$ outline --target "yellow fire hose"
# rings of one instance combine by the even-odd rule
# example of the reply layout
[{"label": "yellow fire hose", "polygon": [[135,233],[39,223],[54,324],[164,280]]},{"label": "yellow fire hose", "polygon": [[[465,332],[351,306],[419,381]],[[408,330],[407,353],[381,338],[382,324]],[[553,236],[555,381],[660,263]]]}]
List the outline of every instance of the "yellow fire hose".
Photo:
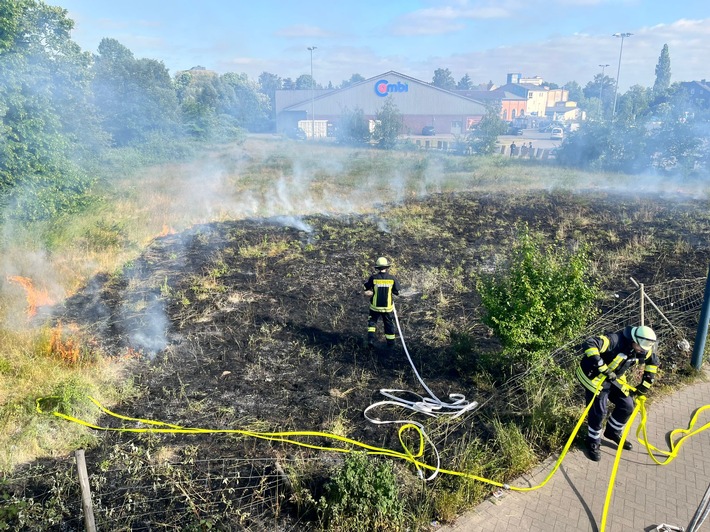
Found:
[{"label": "yellow fire hose", "polygon": [[[404,424],[399,428],[398,435],[403,452],[374,446],[345,437],[321,431],[301,431],[259,432],[237,429],[213,429],[185,427],[154,420],[129,417],[110,411],[93,398],[88,398],[106,415],[128,422],[140,423],[149,427],[108,427],[96,425],[67,414],[56,411],[51,412],[54,416],[95,430],[119,432],[144,433],[201,434],[233,434],[267,440],[281,442],[318,450],[345,453],[353,452],[354,449],[334,447],[309,442],[306,438],[320,438],[344,443],[363,450],[370,455],[379,455],[404,460],[412,464],[420,474],[424,470],[468,478],[509,490],[523,492],[534,491],[546,485],[559,468],[571,446],[593,403],[594,399],[589,402],[574,428],[553,468],[539,485],[528,487],[517,487],[461,471],[448,470],[428,464],[419,460],[425,453],[425,439],[421,427],[413,423]],[[646,429],[647,417],[645,406],[646,397],[640,396],[629,420],[623,430],[616,454],[607,492],[601,521],[600,532],[605,530],[607,516],[623,446],[636,415],[641,411],[641,421],[636,433],[638,441],[646,447],[649,455],[659,465],[666,465],[676,458],[681,447],[686,440],[710,427],[710,422],[698,428],[694,428],[699,417],[710,405],[705,405],[695,413],[686,429],[675,429],[671,434],[670,451],[659,450],[648,442]],[[409,431],[415,431],[418,435],[419,443],[415,453],[405,441],[405,434]],[[46,397],[35,400],[37,413],[44,414],[41,404],[57,397]],[[664,461],[657,460],[653,453],[659,453],[667,457]],[[682,435],[676,440],[676,435]]]}]

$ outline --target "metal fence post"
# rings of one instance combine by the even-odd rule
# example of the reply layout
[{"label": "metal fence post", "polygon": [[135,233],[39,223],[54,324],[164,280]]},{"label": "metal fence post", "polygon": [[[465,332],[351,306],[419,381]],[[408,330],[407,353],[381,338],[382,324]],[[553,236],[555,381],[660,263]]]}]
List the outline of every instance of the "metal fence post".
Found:
[{"label": "metal fence post", "polygon": [[709,267],[706,283],[703,303],[695,340],[691,362],[693,367],[698,370],[702,367],[703,356],[708,329],[708,322],[710,319],[710,269]]}]

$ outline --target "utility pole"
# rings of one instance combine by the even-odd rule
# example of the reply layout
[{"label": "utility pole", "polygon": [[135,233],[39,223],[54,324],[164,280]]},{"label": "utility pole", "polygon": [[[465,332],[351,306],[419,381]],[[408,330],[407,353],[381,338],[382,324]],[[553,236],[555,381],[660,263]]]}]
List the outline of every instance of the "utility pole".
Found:
[{"label": "utility pole", "polygon": [[314,102],[314,88],[315,84],[313,76],[313,51],[318,48],[316,46],[312,46],[307,48],[310,52],[310,62],[311,84],[311,113],[312,125],[311,129],[312,139],[315,139],[315,125]]},{"label": "utility pole", "polygon": [[606,67],[611,66],[608,64],[602,64],[598,65],[602,68],[601,80],[600,80],[599,107],[599,114],[601,120],[603,118],[603,114],[602,94],[604,82],[604,72]]},{"label": "utility pole", "polygon": [[620,69],[623,50],[624,39],[633,35],[632,33],[616,33],[611,36],[621,38],[620,52],[619,57],[617,72],[615,88],[615,93],[612,114],[612,119],[614,118],[615,114],[618,93],[618,89]]}]

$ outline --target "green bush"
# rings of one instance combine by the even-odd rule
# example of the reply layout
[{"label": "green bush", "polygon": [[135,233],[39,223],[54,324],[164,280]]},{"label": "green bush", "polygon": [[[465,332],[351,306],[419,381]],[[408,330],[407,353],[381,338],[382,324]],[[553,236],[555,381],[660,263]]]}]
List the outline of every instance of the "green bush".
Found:
[{"label": "green bush", "polygon": [[589,274],[590,262],[583,247],[576,251],[570,251],[543,244],[541,236],[532,236],[526,226],[521,230],[512,250],[509,262],[495,272],[480,279],[478,285],[485,311],[484,322],[491,327],[503,344],[504,353],[518,360],[530,358],[531,354],[550,350],[579,333],[596,314],[595,305],[599,292],[596,283]]},{"label": "green bush", "polygon": [[351,453],[346,456],[344,464],[324,486],[324,494],[318,502],[318,509],[324,529],[331,530],[360,532],[364,530],[373,531],[404,530],[404,505],[399,493],[397,481],[390,462],[376,462],[364,453]]}]

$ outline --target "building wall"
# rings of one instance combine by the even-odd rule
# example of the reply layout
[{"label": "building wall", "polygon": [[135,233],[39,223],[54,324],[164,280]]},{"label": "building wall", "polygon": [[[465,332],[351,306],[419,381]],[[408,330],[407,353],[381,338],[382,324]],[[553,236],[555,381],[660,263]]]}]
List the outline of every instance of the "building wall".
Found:
[{"label": "building wall", "polygon": [[[392,71],[384,74],[326,94],[317,95],[311,101],[306,94],[306,99],[283,108],[277,114],[277,131],[281,131],[293,123],[295,117],[312,119],[312,108],[316,119],[328,119],[337,125],[343,115],[360,108],[367,119],[374,119],[389,98],[403,118],[405,132],[419,134],[424,126],[433,125],[439,133],[450,133],[457,129],[464,129],[466,123],[471,119],[479,120],[486,112],[483,104],[448,91],[436,88],[426,83]],[[277,101],[281,92],[277,90]]]},{"label": "building wall", "polygon": [[525,116],[527,112],[527,102],[524,100],[503,100],[502,105],[501,118],[506,121],[510,121],[521,116]]},{"label": "building wall", "polygon": [[547,94],[547,107],[553,107],[559,102],[564,102],[568,101],[569,97],[569,91],[566,89],[550,89]]},{"label": "building wall", "polygon": [[526,113],[529,115],[544,117],[547,109],[547,90],[528,90],[528,100],[526,108]]}]

